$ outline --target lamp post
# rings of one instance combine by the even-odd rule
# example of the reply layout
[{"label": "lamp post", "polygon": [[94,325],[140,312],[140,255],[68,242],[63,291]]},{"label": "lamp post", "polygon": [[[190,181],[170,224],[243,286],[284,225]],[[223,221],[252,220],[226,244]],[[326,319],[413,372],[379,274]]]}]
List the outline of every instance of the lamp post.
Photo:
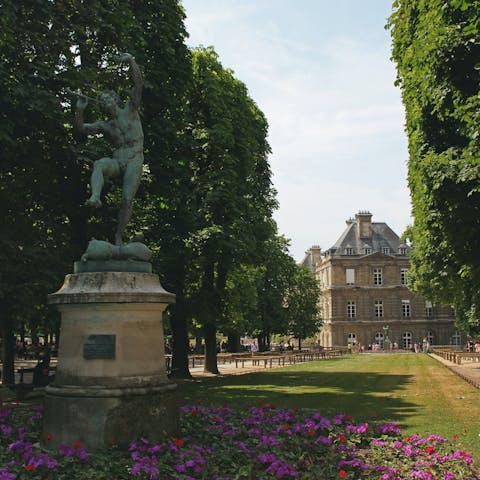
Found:
[{"label": "lamp post", "polygon": [[389,329],[389,325],[387,324],[385,324],[382,328],[384,332],[384,350],[388,349],[389,343],[388,333]]}]

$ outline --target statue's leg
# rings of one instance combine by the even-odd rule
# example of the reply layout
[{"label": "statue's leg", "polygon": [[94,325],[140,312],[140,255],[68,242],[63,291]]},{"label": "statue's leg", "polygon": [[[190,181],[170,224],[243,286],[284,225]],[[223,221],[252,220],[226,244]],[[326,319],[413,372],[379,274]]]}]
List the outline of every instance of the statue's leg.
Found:
[{"label": "statue's leg", "polygon": [[118,175],[120,169],[117,161],[106,157],[94,162],[93,171],[91,177],[91,196],[85,203],[85,205],[96,207],[100,207],[102,204],[100,197],[104,183],[104,178],[112,177]]},{"label": "statue's leg", "polygon": [[121,209],[120,207],[117,231],[115,235],[115,245],[122,245],[122,240],[125,229],[131,218],[134,197],[138,189],[142,174],[143,155],[141,156],[130,159],[124,174]]}]

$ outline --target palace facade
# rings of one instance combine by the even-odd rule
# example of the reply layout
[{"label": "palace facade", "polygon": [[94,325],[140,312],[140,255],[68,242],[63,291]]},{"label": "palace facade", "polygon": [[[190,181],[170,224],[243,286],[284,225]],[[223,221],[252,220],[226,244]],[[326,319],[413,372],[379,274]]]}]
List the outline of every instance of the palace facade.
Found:
[{"label": "palace facade", "polygon": [[436,305],[409,290],[407,284],[407,273],[409,266],[408,253],[410,249],[385,222],[372,222],[372,213],[361,211],[347,221],[347,227],[338,240],[331,248],[323,252],[317,245],[307,251],[303,264],[314,272],[321,286],[320,304],[323,320],[323,325],[318,335],[318,340],[322,346],[364,345],[366,350],[370,344],[383,348],[389,348],[395,344],[400,348],[411,349],[415,343],[421,344],[426,337],[431,345],[463,344],[463,340],[454,325],[454,311],[449,307]]}]

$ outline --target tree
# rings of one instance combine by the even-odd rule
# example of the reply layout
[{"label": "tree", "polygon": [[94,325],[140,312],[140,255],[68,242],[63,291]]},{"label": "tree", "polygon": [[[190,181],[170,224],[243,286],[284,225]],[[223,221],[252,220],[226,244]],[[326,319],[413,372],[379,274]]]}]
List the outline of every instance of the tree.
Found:
[{"label": "tree", "polygon": [[251,326],[250,333],[258,338],[259,349],[263,351],[270,347],[270,338],[272,334],[286,334],[288,330],[288,319],[287,298],[292,279],[295,273],[296,265],[294,260],[288,253],[289,241],[282,236],[272,235],[270,239],[266,241],[261,251],[262,257],[259,261],[262,273],[258,286],[258,298],[256,320]]},{"label": "tree", "polygon": [[189,104],[194,166],[193,197],[192,206],[196,206],[195,229],[187,242],[197,256],[190,274],[189,294],[195,313],[195,318],[202,326],[205,337],[206,356],[205,369],[213,373],[218,373],[216,361],[216,333],[225,311],[226,292],[229,278],[237,272],[240,265],[253,262],[257,246],[269,236],[271,229],[271,215],[276,203],[271,185],[271,174],[267,158],[270,149],[266,139],[267,133],[266,119],[248,94],[246,86],[234,76],[230,70],[224,69],[213,49],[200,48],[193,51],[193,62],[194,82]]},{"label": "tree", "polygon": [[[150,192],[142,186],[134,215],[141,225],[145,204],[140,200],[148,194],[158,196],[164,184],[155,180],[169,176],[180,162],[181,140],[178,134],[185,103],[184,93],[190,78],[190,62],[185,44],[184,13],[176,0],[152,0],[145,2],[134,0],[51,1],[46,2],[6,0],[2,5],[0,48],[0,141],[2,161],[0,165],[0,199],[5,215],[0,218],[0,260],[2,264],[0,291],[3,336],[7,360],[7,376],[13,377],[12,335],[17,319],[46,302],[46,295],[57,289],[74,261],[79,258],[92,234],[100,238],[108,238],[113,233],[118,189],[107,189],[105,209],[93,216],[82,206],[87,196],[86,188],[90,171],[88,161],[101,157],[104,148],[100,142],[85,145],[72,129],[72,98],[65,88],[80,89],[91,96],[108,87],[124,93],[132,85],[121,69],[110,67],[112,59],[121,52],[130,51],[144,70],[146,81],[143,98],[146,163],[151,172]],[[150,215],[152,235],[158,235],[159,220]],[[175,188],[161,192],[175,193]],[[130,225],[130,233],[137,227]],[[163,172],[161,164],[168,165]]]},{"label": "tree", "polygon": [[301,265],[297,265],[288,291],[286,301],[289,333],[299,340],[299,349],[301,349],[301,341],[316,334],[321,326],[321,322],[319,308],[320,287],[314,275],[308,269]]},{"label": "tree", "polygon": [[406,126],[409,142],[409,168],[408,179],[411,193],[414,222],[410,235],[412,244],[410,283],[415,290],[435,302],[453,305],[456,309],[458,326],[470,334],[480,333],[480,189],[478,182],[480,171],[480,146],[478,128],[480,121],[479,71],[480,45],[479,37],[480,15],[480,2],[476,0],[454,0],[450,2],[435,0],[412,1],[400,0],[394,3],[394,11],[389,21],[393,42],[393,58],[397,64],[397,84],[401,86],[406,112]]}]

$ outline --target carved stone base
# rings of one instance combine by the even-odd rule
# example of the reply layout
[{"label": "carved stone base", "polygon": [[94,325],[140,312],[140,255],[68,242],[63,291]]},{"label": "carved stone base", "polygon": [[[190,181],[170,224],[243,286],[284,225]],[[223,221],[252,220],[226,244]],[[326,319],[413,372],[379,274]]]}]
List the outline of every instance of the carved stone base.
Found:
[{"label": "carved stone base", "polygon": [[43,427],[42,443],[45,448],[56,448],[62,444],[71,446],[73,442],[79,441],[88,451],[98,449],[113,442],[122,448],[126,448],[131,441],[143,436],[157,442],[178,435],[179,427],[178,402],[175,383],[161,386],[151,387],[107,389],[99,387],[47,387],[45,399],[45,419]]},{"label": "carved stone base", "polygon": [[63,286],[59,291],[49,296],[49,303],[56,304],[61,313],[61,337],[55,381],[46,390],[42,445],[47,448],[79,441],[88,449],[96,449],[112,441],[124,447],[141,435],[157,440],[177,434],[179,416],[175,385],[166,376],[162,314],[168,304],[174,302],[175,296],[161,288],[157,274],[130,272],[86,272],[67,275]]}]

